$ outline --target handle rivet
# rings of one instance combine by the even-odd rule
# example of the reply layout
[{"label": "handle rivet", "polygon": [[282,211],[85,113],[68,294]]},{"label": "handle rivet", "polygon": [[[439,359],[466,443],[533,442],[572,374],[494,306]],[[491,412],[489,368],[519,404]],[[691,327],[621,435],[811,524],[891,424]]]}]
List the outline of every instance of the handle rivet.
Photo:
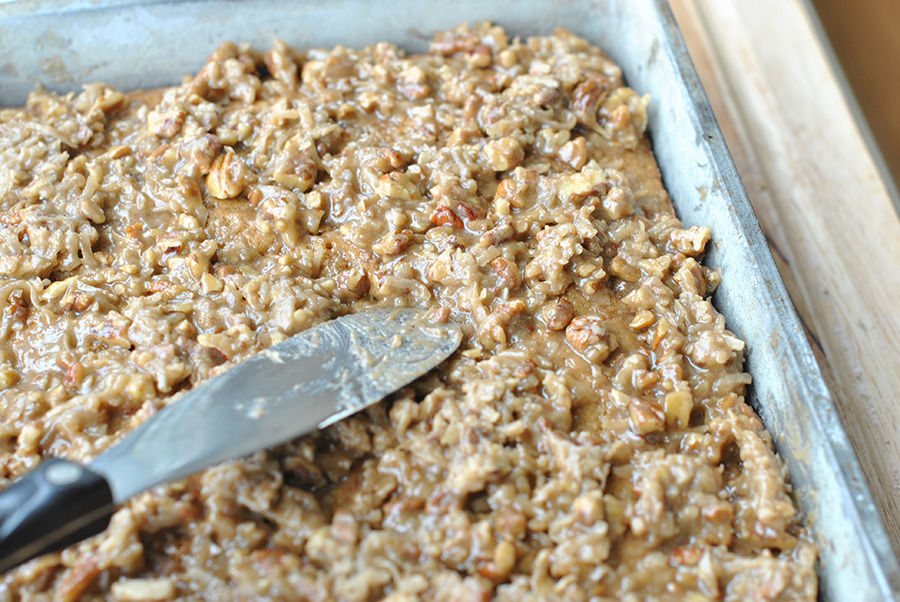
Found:
[{"label": "handle rivet", "polygon": [[54,485],[67,485],[77,481],[82,477],[83,471],[79,466],[73,464],[63,463],[59,463],[48,467],[45,473],[45,477],[48,482]]}]

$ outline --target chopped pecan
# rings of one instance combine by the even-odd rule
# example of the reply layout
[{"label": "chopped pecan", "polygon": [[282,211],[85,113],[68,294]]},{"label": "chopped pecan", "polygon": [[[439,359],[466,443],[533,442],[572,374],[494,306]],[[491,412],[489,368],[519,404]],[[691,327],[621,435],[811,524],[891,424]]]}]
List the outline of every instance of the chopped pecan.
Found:
[{"label": "chopped pecan", "polygon": [[80,598],[82,594],[86,591],[101,572],[97,560],[95,556],[87,556],[79,559],[75,565],[64,574],[57,591],[62,602],[74,602]]},{"label": "chopped pecan", "polygon": [[264,61],[267,68],[272,76],[293,88],[297,85],[298,67],[297,62],[293,55],[293,51],[282,41],[276,40],[274,44],[274,48],[265,55]]},{"label": "chopped pecan", "polygon": [[640,279],[641,273],[639,269],[628,262],[619,255],[616,255],[610,262],[609,271],[612,275],[624,281],[633,283],[638,281]]},{"label": "chopped pecan", "polygon": [[405,168],[408,164],[407,160],[401,152],[389,147],[384,147],[379,149],[378,154],[393,170],[400,170]]},{"label": "chopped pecan", "polygon": [[352,269],[341,273],[338,278],[338,296],[343,299],[358,299],[368,294],[370,286],[370,280],[368,275],[364,272],[358,269]]},{"label": "chopped pecan", "polygon": [[237,197],[242,191],[245,185],[250,182],[252,173],[243,161],[233,152],[228,152],[223,155],[217,156],[212,165],[206,181],[208,190],[212,196],[218,199],[229,199]]},{"label": "chopped pecan", "polygon": [[523,312],[526,308],[525,304],[521,299],[516,299],[509,302],[498,305],[488,316],[482,323],[479,328],[478,335],[479,341],[487,348],[492,348],[497,344],[506,345],[508,341],[508,335],[506,329],[515,317]]},{"label": "chopped pecan", "polygon": [[464,228],[464,224],[456,214],[447,207],[443,205],[438,205],[433,212],[430,219],[431,223],[440,226],[449,225],[456,229],[460,229]]},{"label": "chopped pecan", "polygon": [[584,137],[578,137],[571,140],[564,145],[560,149],[558,153],[559,159],[569,165],[574,169],[579,170],[585,165],[587,158],[587,147]]},{"label": "chopped pecan", "polygon": [[493,61],[493,55],[491,47],[485,44],[477,44],[467,58],[468,63],[475,68],[483,69],[489,67]]},{"label": "chopped pecan", "polygon": [[[559,331],[565,329],[570,323],[574,316],[574,306],[567,299],[561,298],[547,303],[542,310],[541,316],[545,324],[550,330]],[[573,337],[577,336],[573,332]]]},{"label": "chopped pecan", "polygon": [[685,428],[689,425],[690,417],[694,404],[693,397],[689,389],[679,389],[666,394],[664,401],[666,421],[668,425],[678,428]]},{"label": "chopped pecan", "polygon": [[165,112],[151,111],[147,114],[147,123],[148,131],[153,135],[159,138],[172,138],[180,132],[184,124],[187,115],[186,112],[180,109],[171,109]]},{"label": "chopped pecan", "polygon": [[276,163],[273,178],[277,184],[302,192],[309,190],[315,182],[318,174],[318,168],[315,162],[298,150],[294,149],[286,149],[279,157]]},{"label": "chopped pecan", "polygon": [[331,528],[331,532],[334,538],[345,543],[352,544],[358,540],[359,532],[359,526],[356,517],[350,510],[343,508],[339,508],[335,513],[332,520]]},{"label": "chopped pecan", "polygon": [[629,404],[630,424],[632,430],[641,435],[645,435],[665,429],[666,421],[665,411],[656,403],[643,400],[636,398],[632,398]]},{"label": "chopped pecan", "polygon": [[216,157],[222,148],[222,144],[218,137],[212,134],[204,134],[192,140],[185,145],[183,152],[201,174],[208,174]]},{"label": "chopped pecan", "polygon": [[705,226],[693,226],[688,229],[677,229],[672,231],[669,236],[669,246],[678,252],[690,257],[695,257],[703,252],[711,236],[709,228]]},{"label": "chopped pecan", "polygon": [[517,139],[510,136],[508,136],[495,140],[491,140],[485,144],[483,151],[488,160],[492,170],[498,172],[510,170],[520,165],[524,159],[525,153],[521,145]]},{"label": "chopped pecan", "polygon": [[497,581],[506,579],[515,567],[517,559],[517,552],[515,544],[509,541],[501,541],[494,550],[490,560],[481,564],[478,569],[478,573],[482,576]]},{"label": "chopped pecan", "polygon": [[519,287],[523,281],[521,274],[516,264],[502,257],[496,257],[490,264],[503,281],[508,285],[509,289],[513,290]]},{"label": "chopped pecan", "polygon": [[421,67],[414,66],[400,73],[398,79],[398,87],[402,94],[411,100],[420,100],[426,98],[432,94],[432,88],[427,82],[427,75]]},{"label": "chopped pecan", "polygon": [[8,298],[8,306],[3,310],[8,318],[24,323],[29,314],[29,308],[28,303],[21,289],[12,292]]},{"label": "chopped pecan", "polygon": [[157,579],[125,579],[112,584],[110,592],[114,600],[118,602],[160,602],[173,599],[176,593],[175,585],[171,580],[164,578]]},{"label": "chopped pecan", "polygon": [[634,214],[636,206],[636,202],[633,194],[630,189],[617,186],[611,188],[603,198],[601,204],[604,216],[607,220],[616,220],[630,216]]},{"label": "chopped pecan", "polygon": [[611,89],[604,83],[594,78],[590,78],[580,83],[575,89],[572,96],[571,107],[579,122],[599,133],[604,130],[598,121],[598,111],[604,99]]},{"label": "chopped pecan", "polygon": [[702,554],[702,549],[695,546],[677,546],[669,551],[668,557],[670,563],[677,565],[684,565],[693,566],[698,563]]},{"label": "chopped pecan", "polygon": [[450,56],[459,52],[471,52],[479,42],[478,37],[470,32],[465,32],[456,30],[437,33],[431,43],[430,48],[433,51],[444,56]]},{"label": "chopped pecan", "polygon": [[379,255],[390,256],[397,255],[406,249],[409,245],[411,241],[411,234],[406,231],[401,231],[397,232],[390,232],[372,246],[372,250]]},{"label": "chopped pecan", "polygon": [[600,318],[593,316],[580,316],[573,319],[566,328],[566,338],[571,346],[588,360],[594,363],[603,363],[618,346],[614,336],[608,334]]},{"label": "chopped pecan", "polygon": [[515,231],[509,222],[503,222],[483,234],[480,238],[481,244],[487,246],[496,246],[512,240],[515,234]]}]

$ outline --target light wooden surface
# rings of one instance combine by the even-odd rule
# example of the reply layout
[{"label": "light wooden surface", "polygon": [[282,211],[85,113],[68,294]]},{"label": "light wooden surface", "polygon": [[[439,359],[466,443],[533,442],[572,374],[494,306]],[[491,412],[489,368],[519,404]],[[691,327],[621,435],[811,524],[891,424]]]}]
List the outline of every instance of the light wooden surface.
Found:
[{"label": "light wooden surface", "polygon": [[862,109],[872,126],[872,130],[896,182],[900,183],[900,3],[895,0],[812,0]]},{"label": "light wooden surface", "polygon": [[673,9],[788,288],[814,344],[846,430],[857,453],[896,550],[900,550],[900,301],[900,220],[853,119],[802,0],[671,0]]}]

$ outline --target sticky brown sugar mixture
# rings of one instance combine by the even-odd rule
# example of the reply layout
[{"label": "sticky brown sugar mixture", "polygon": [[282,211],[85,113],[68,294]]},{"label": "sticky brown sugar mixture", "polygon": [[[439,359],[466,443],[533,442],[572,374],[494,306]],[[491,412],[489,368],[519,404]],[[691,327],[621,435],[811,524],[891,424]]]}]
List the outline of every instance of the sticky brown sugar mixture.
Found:
[{"label": "sticky brown sugar mixture", "polygon": [[266,54],[224,43],[197,75],[170,89],[129,95],[100,84],[63,97],[37,90],[24,108],[0,110],[0,479],[5,486],[50,454],[87,462],[190,389],[272,344],[330,318],[375,307],[430,307],[434,318],[456,320],[466,331],[462,347],[444,366],[366,412],[317,433],[139,495],[117,511],[107,532],[57,554],[42,557],[0,577],[0,601],[155,600],[418,601],[815,601],[815,549],[805,534],[769,436],[744,399],[743,347],[708,300],[721,276],[698,263],[711,236],[707,227],[685,228],[675,217],[645,135],[647,98],[624,86],[620,70],[602,52],[567,31],[519,42],[490,24],[438,33],[426,55],[410,55],[386,42],[363,49],[295,50],[279,42]]}]

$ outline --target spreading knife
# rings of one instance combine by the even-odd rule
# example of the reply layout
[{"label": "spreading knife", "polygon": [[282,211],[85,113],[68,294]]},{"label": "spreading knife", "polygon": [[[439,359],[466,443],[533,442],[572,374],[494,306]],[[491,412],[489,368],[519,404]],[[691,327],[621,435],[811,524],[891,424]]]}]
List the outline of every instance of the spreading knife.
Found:
[{"label": "spreading knife", "polygon": [[116,507],[139,493],[157,485],[184,478],[213,465],[265,449],[335,423],[375,403],[434,368],[455,351],[463,335],[456,324],[431,322],[420,309],[378,309],[347,315],[302,332],[238,364],[164,408],[115,445],[85,465],[50,457],[0,493],[0,573],[42,554],[57,550],[104,531]]}]

